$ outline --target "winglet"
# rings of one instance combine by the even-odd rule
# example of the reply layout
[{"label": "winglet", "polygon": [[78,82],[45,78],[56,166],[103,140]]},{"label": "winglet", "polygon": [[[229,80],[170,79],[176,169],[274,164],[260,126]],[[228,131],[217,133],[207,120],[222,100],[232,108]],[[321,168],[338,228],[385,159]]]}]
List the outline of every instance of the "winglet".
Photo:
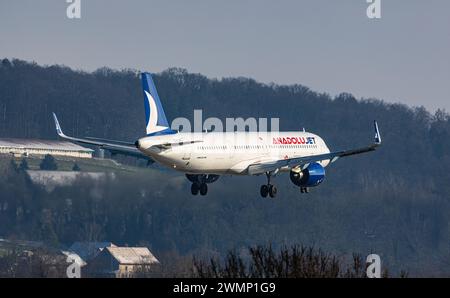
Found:
[{"label": "winglet", "polygon": [[55,113],[53,111],[53,116],[56,128],[57,134],[61,137],[66,137],[61,128],[59,122]]},{"label": "winglet", "polygon": [[374,137],[375,143],[376,145],[380,145],[381,143],[381,135],[379,131],[378,125],[376,120],[374,120],[375,137],[375,139]]}]

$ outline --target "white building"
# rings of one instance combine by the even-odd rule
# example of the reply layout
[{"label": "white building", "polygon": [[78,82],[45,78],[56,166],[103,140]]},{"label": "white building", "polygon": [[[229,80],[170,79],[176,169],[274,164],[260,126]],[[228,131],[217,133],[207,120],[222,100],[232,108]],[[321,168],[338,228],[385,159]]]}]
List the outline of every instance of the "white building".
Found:
[{"label": "white building", "polygon": [[16,139],[8,138],[6,139],[0,139],[0,154],[11,154],[17,157],[23,156],[42,155],[50,154],[54,156],[61,156],[81,158],[92,158],[94,150],[80,146],[76,144],[64,141],[47,140],[29,139]]},{"label": "white building", "polygon": [[110,246],[104,248],[98,255],[89,262],[86,269],[89,277],[114,277],[118,278],[127,277],[139,277],[140,274],[150,274],[151,270],[153,270],[155,266],[159,266],[160,263],[147,247],[116,247]]}]

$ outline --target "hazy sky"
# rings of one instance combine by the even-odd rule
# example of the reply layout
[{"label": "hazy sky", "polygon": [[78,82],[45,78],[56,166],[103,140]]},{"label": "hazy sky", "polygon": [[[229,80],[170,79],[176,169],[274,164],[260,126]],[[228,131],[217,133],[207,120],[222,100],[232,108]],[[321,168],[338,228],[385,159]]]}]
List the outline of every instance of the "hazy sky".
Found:
[{"label": "hazy sky", "polygon": [[348,91],[359,97],[376,97],[392,102],[402,102],[411,105],[423,105],[432,111],[440,107],[450,109],[450,0],[382,0],[382,19],[372,21],[366,17],[367,0],[276,0],[178,0],[143,1],[81,0],[81,20],[71,20],[66,17],[66,0],[0,0],[0,57],[14,57],[43,64],[63,64],[78,69],[93,70],[99,67],[128,68],[158,72],[172,66],[180,67],[212,77],[245,76],[264,82],[273,82],[283,84],[300,83],[320,92],[327,92],[332,95]]}]

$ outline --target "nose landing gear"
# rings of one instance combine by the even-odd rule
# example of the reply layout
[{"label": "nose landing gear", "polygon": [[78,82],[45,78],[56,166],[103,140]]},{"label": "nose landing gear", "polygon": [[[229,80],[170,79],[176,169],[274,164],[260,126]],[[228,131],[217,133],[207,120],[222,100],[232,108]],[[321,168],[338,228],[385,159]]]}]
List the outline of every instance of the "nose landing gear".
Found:
[{"label": "nose landing gear", "polygon": [[277,189],[276,186],[271,184],[270,182],[272,174],[269,172],[266,173],[267,179],[267,185],[262,185],[260,189],[260,195],[265,198],[266,197],[269,195],[272,199],[273,198],[275,197],[277,193]]},{"label": "nose landing gear", "polygon": [[266,197],[269,195],[272,199],[273,198],[275,197],[277,193],[277,189],[275,185],[262,185],[260,189],[260,192],[261,196],[265,198]]}]

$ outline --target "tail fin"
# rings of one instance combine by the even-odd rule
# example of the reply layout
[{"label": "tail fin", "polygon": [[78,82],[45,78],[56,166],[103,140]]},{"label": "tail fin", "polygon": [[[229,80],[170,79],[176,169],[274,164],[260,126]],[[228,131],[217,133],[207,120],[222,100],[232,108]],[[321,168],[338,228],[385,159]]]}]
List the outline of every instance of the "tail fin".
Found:
[{"label": "tail fin", "polygon": [[142,73],[142,85],[144,93],[144,101],[146,121],[146,132],[149,136],[154,135],[171,134],[176,132],[171,130],[169,125],[156,89],[156,88],[150,73]]}]

